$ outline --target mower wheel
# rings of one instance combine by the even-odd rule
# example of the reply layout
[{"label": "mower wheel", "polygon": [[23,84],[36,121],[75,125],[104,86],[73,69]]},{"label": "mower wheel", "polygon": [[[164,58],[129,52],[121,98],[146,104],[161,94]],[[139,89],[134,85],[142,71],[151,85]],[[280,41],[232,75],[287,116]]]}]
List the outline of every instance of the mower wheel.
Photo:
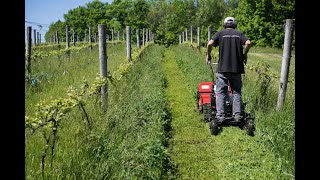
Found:
[{"label": "mower wheel", "polygon": [[215,120],[212,120],[209,122],[210,132],[212,135],[217,135],[219,131],[219,129],[218,124],[213,121]]},{"label": "mower wheel", "polygon": [[245,127],[246,127],[247,134],[251,136],[254,136],[254,129],[255,131],[254,120],[251,118],[247,118]]}]

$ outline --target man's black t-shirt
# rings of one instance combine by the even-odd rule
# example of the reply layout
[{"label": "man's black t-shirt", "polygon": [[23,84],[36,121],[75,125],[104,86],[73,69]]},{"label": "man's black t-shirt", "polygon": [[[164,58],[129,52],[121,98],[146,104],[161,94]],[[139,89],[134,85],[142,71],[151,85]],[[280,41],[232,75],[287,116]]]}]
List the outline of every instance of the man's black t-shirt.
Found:
[{"label": "man's black t-shirt", "polygon": [[214,39],[214,47],[219,46],[219,59],[218,63],[217,72],[225,72],[240,73],[244,73],[244,68],[243,59],[244,61],[243,52],[243,46],[248,39],[247,38],[243,33],[237,30],[233,29],[225,29],[216,33],[212,38],[213,41]]}]

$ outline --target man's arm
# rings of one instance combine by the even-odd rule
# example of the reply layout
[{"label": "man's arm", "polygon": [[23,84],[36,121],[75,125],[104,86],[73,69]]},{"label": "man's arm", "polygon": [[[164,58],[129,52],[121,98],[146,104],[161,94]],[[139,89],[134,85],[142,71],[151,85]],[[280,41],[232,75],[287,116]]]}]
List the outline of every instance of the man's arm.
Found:
[{"label": "man's arm", "polygon": [[206,58],[206,64],[210,63],[208,62],[211,61],[211,54],[213,43],[214,45],[214,40],[209,40],[207,45]]},{"label": "man's arm", "polygon": [[251,49],[251,44],[250,40],[248,40],[245,42],[244,55],[244,64],[248,63],[247,62],[247,55],[249,51],[250,47]]}]

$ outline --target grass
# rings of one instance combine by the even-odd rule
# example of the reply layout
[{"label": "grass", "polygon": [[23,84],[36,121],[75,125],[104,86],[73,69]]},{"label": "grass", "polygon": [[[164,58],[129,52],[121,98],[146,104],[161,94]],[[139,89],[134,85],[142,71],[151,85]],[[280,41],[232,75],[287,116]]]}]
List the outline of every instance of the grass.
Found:
[{"label": "grass", "polygon": [[[169,157],[165,147],[167,143],[167,134],[166,132],[169,127],[166,100],[164,95],[165,81],[161,68],[157,68],[161,63],[163,47],[157,47],[146,51],[141,60],[137,61],[135,66],[118,82],[113,85],[109,83],[109,88],[108,109],[107,113],[101,113],[99,107],[95,102],[95,97],[87,101],[85,107],[92,120],[93,126],[92,130],[87,129],[81,119],[81,115],[77,109],[73,109],[61,123],[58,132],[58,141],[56,145],[52,166],[50,163],[51,154],[49,153],[46,160],[45,169],[45,179],[57,178],[58,179],[122,179],[143,178],[160,179],[167,176],[167,172],[171,171]],[[42,131],[38,131],[33,135],[29,130],[26,134],[26,179],[37,179],[41,178],[41,156],[45,143],[42,135]],[[89,69],[83,69],[82,73],[86,74],[87,70],[92,71]],[[58,89],[58,85],[53,87]]]},{"label": "grass", "polygon": [[[99,70],[98,51],[96,46],[91,53],[88,49],[84,49],[79,52],[71,53],[69,59],[67,55],[62,55],[60,58],[56,56],[52,56],[45,59],[38,59],[32,62],[32,77],[37,80],[34,85],[26,83],[25,107],[26,115],[34,114],[35,106],[38,102],[52,98],[65,97],[67,93],[67,89],[71,86],[78,88],[83,82],[83,78],[86,78],[90,84],[99,74]],[[61,128],[58,132],[58,142],[56,146],[56,154],[55,158],[58,163],[56,170],[52,170],[52,173],[64,166],[70,166],[73,161],[73,157],[78,152],[74,149],[80,149],[83,136],[78,136],[85,133],[85,124],[83,123],[81,115],[77,109],[69,113],[61,125]],[[45,143],[41,131],[33,134],[28,130],[26,130],[26,178],[37,177],[41,175],[41,155]],[[111,47],[108,45],[108,53],[112,58],[108,58],[108,67],[115,66],[121,62],[122,62],[126,55],[123,49],[126,44],[118,44]],[[99,108],[96,108],[95,99],[94,97],[86,106],[85,108],[95,121],[100,118]],[[118,56],[112,55],[117,54]],[[118,46],[121,48],[116,48]]]},{"label": "grass", "polygon": [[[157,44],[147,49],[143,56],[122,79],[114,84],[108,84],[108,109],[106,113],[100,111],[99,105],[95,102],[98,97],[86,100],[85,108],[93,123],[92,130],[87,130],[79,109],[73,109],[61,123],[58,132],[58,141],[56,145],[52,167],[50,163],[50,153],[46,160],[45,173],[46,179],[201,179],[294,179],[295,169],[294,104],[295,100],[294,91],[294,81],[289,83],[286,100],[280,112],[275,110],[278,92],[279,79],[273,79],[269,82],[255,72],[247,69],[243,79],[243,97],[247,104],[247,110],[254,113],[256,118],[256,132],[254,137],[248,136],[245,131],[235,127],[224,127],[222,132],[217,137],[210,134],[208,124],[202,121],[202,116],[197,112],[196,107],[195,95],[199,81],[212,81],[209,68],[205,65],[204,52],[200,53],[195,49],[182,45],[166,48]],[[95,47],[90,55],[86,48],[76,53],[71,53],[70,59],[66,56],[39,59],[32,63],[32,71],[35,79],[39,80],[36,87],[26,83],[26,115],[33,113],[35,104],[50,97],[64,97],[69,86],[80,87],[84,78],[88,79],[89,85],[97,75],[99,71],[98,51]],[[26,179],[41,179],[41,157],[45,143],[42,130],[35,133],[26,130]],[[248,65],[258,65],[258,63],[268,63],[272,72],[279,75],[281,67],[281,51],[260,48],[249,52]],[[113,73],[126,57],[125,43],[108,46],[108,70]],[[292,58],[289,78],[294,79],[294,58]]]},{"label": "grass", "polygon": [[[167,70],[168,86],[167,96],[171,105],[173,136],[171,144],[171,154],[175,164],[178,168],[181,179],[278,179],[291,179],[290,173],[294,172],[292,164],[282,165],[286,161],[293,162],[292,155],[293,140],[292,137],[293,133],[292,126],[287,128],[288,136],[287,138],[276,136],[276,131],[271,129],[273,126],[269,124],[263,127],[263,118],[268,118],[269,114],[261,113],[256,112],[257,118],[257,134],[253,137],[249,137],[244,131],[234,127],[230,127],[224,128],[222,133],[218,136],[214,136],[210,135],[208,125],[202,121],[202,117],[197,114],[194,96],[198,83],[202,81],[211,81],[210,72],[208,67],[206,67],[203,54],[197,53],[197,50],[184,46],[170,48],[166,54],[165,70]],[[271,149],[270,142],[260,133],[267,131],[269,137],[274,137],[279,142],[274,142],[273,147],[278,147],[278,149]],[[251,87],[244,87],[244,94],[253,92]],[[286,143],[290,148],[282,148],[282,143],[287,140],[291,140]],[[256,75],[248,73],[246,82],[252,76]],[[284,116],[292,117],[291,111]],[[252,86],[255,86],[256,81],[252,80]],[[289,117],[288,122],[293,121]],[[246,91],[247,88],[251,89],[251,91]],[[288,171],[287,166],[292,168]]]}]

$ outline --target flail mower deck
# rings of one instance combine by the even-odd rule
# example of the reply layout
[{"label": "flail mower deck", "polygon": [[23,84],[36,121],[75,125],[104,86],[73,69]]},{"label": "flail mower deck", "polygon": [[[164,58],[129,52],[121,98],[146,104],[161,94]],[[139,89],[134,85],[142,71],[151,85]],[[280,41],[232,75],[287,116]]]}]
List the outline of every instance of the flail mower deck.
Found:
[{"label": "flail mower deck", "polygon": [[217,110],[216,109],[216,97],[215,88],[216,84],[214,80],[214,75],[212,65],[213,64],[209,63],[211,69],[213,81],[209,82],[199,82],[198,89],[196,94],[197,106],[198,111],[203,114],[203,120],[209,123],[210,131],[211,135],[217,135],[221,131],[223,126],[238,126],[242,129],[246,129],[248,135],[253,136],[255,128],[254,125],[254,118],[249,112],[245,112],[246,103],[242,103],[241,112],[242,110],[243,118],[239,122],[234,119],[232,115],[232,105],[233,97],[232,88],[229,83],[228,87],[229,95],[226,101],[226,105],[227,111],[224,122],[219,121],[216,117]]}]

